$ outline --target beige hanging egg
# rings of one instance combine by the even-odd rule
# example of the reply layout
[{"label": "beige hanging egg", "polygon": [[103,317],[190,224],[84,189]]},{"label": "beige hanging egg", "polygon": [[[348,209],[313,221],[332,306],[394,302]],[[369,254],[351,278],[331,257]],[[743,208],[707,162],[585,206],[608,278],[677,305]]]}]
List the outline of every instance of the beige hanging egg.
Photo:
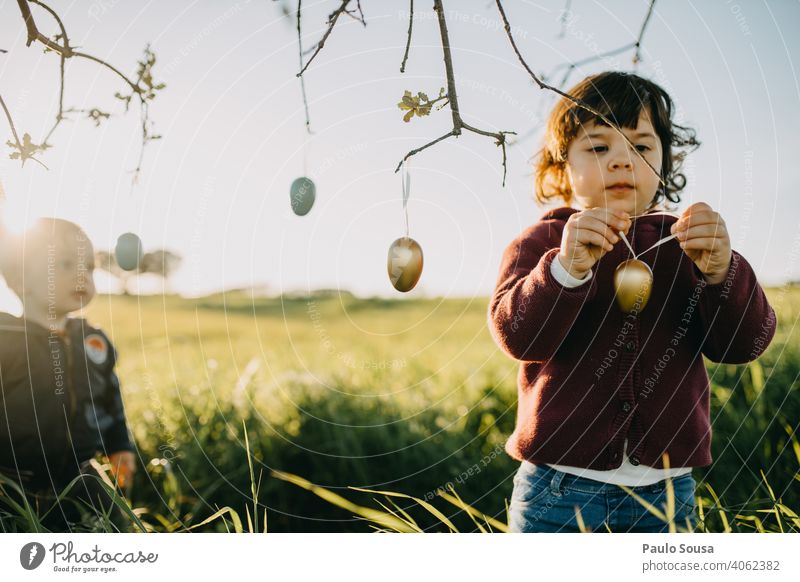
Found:
[{"label": "beige hanging egg", "polygon": [[421,246],[413,239],[409,237],[403,237],[394,241],[391,245],[388,253],[387,268],[389,277],[392,284],[398,291],[405,292],[411,291],[420,279],[423,266],[423,254]]},{"label": "beige hanging egg", "polygon": [[640,312],[644,309],[650,297],[653,283],[653,273],[649,266],[641,260],[635,259],[630,259],[618,264],[614,274],[614,284],[617,303],[625,313]]}]

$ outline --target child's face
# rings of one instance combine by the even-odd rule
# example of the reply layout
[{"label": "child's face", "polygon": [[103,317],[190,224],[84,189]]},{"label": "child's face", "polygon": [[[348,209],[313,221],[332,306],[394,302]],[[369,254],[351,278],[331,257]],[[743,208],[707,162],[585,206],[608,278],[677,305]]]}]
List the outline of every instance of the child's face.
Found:
[{"label": "child's face", "polygon": [[68,231],[43,241],[44,248],[33,249],[28,254],[23,268],[25,277],[24,286],[25,301],[32,307],[60,317],[77,310],[89,303],[95,297],[95,287],[93,278],[94,266],[94,250],[91,243],[82,232]]},{"label": "child's face", "polygon": [[[660,180],[653,171],[630,147],[615,129],[592,122],[582,126],[578,134],[569,145],[567,152],[567,173],[574,197],[583,208],[599,207],[625,211],[632,215],[637,215],[645,211],[655,196]],[[642,109],[636,129],[620,128],[643,156],[661,174],[662,146],[645,109]],[[624,182],[627,186],[613,187]]]}]

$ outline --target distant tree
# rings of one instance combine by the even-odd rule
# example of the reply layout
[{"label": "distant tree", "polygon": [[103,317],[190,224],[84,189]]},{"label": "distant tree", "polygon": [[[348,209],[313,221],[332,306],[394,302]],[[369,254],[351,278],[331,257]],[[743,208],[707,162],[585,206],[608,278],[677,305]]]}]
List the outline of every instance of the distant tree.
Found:
[{"label": "distant tree", "polygon": [[181,264],[182,259],[179,255],[167,250],[157,250],[149,253],[145,253],[137,269],[132,271],[127,271],[118,266],[114,252],[100,250],[95,253],[95,261],[98,268],[107,272],[120,281],[122,294],[130,295],[129,282],[132,277],[147,274],[154,274],[162,277],[166,285],[170,278]]}]

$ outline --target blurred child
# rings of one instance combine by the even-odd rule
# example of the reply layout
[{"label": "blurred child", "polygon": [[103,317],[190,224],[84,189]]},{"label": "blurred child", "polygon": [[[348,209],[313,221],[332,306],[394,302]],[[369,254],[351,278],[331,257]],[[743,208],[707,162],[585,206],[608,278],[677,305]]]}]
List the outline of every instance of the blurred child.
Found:
[{"label": "blurred child", "polygon": [[[90,505],[97,511],[109,512],[118,528],[124,525],[124,516],[92,475],[98,476],[96,453],[107,455],[118,486],[129,487],[135,468],[134,447],[127,427],[118,379],[114,371],[116,352],[106,335],[82,318],[68,316],[88,305],[96,293],[93,280],[94,248],[80,227],[65,220],[43,217],[23,234],[0,237],[0,268],[8,285],[23,303],[22,318],[0,312],[0,473],[17,482],[40,503],[42,512],[51,509],[44,524],[51,530],[68,530],[80,517],[80,506]],[[45,507],[74,479],[80,476],[65,500],[51,507]]]}]

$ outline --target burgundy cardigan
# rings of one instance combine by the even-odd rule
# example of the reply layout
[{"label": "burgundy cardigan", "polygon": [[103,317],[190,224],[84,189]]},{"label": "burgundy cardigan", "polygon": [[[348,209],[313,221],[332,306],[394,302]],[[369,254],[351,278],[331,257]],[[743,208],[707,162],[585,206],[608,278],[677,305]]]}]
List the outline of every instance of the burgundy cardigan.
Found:
[{"label": "burgundy cardigan", "polygon": [[[612,277],[616,266],[631,255],[621,240],[593,266],[591,280],[575,288],[563,287],[551,275],[551,263],[558,255],[563,229],[574,208],[563,207],[549,211],[511,243],[504,252],[498,280],[488,310],[489,327],[496,342],[509,356],[521,361],[518,376],[518,405],[516,427],[504,448],[515,459],[609,471],[620,466],[626,436],[630,461],[662,469],[665,452],[671,467],[705,466],[711,463],[710,384],[701,353],[714,362],[743,363],[756,359],[766,349],[775,333],[776,317],[750,264],[735,250],[725,281],[711,286],[674,238],[641,256],[654,272],[654,284],[648,304],[637,314],[626,314],[616,306]],[[635,218],[627,239],[638,253],[668,235],[677,218],[664,214]]]}]

